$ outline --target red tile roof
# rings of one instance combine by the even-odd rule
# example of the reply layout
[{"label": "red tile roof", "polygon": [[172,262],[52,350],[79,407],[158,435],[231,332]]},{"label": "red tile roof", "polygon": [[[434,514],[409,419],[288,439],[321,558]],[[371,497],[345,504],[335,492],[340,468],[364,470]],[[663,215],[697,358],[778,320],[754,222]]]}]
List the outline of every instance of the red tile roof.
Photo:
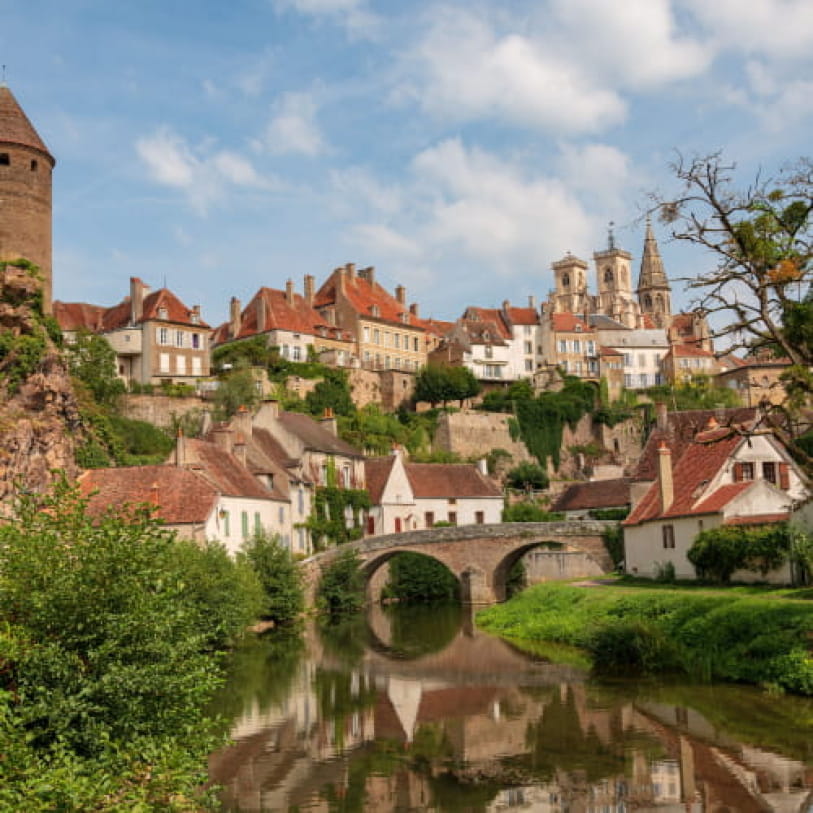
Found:
[{"label": "red tile roof", "polygon": [[373,505],[380,505],[384,490],[391,473],[396,458],[394,454],[384,457],[364,459],[366,487]]},{"label": "red tile roof", "polygon": [[724,520],[724,525],[761,525],[779,523],[788,520],[790,516],[789,512],[774,513],[744,516],[729,517]]},{"label": "red tile roof", "polygon": [[53,315],[59,325],[60,329],[64,331],[75,331],[83,329],[92,332],[96,332],[102,329],[103,317],[106,310],[103,306],[94,305],[86,303],[65,303],[57,300],[53,302]]},{"label": "red tile roof", "polygon": [[566,312],[556,313],[551,314],[551,324],[555,332],[580,332],[582,333],[593,332],[593,330],[584,319],[583,315]]},{"label": "red tile roof", "polygon": [[534,325],[539,323],[539,314],[535,307],[508,307],[506,312],[511,323],[517,325]]},{"label": "red tile roof", "polygon": [[622,507],[630,505],[630,478],[618,478],[607,480],[579,483],[570,486],[558,497],[551,507],[553,512]]},{"label": "red tile roof", "polygon": [[673,345],[667,353],[667,357],[670,354],[677,357],[699,357],[714,358],[714,353],[699,347],[690,343],[683,343],[681,344]]},{"label": "red tile roof", "polygon": [[462,321],[471,322],[481,322],[493,324],[497,331],[499,336],[504,339],[511,339],[512,335],[503,318],[502,311],[498,309],[484,308],[473,306],[468,306],[463,314]]},{"label": "red tile roof", "polygon": [[601,346],[599,352],[600,356],[604,357],[615,356],[620,357],[624,355],[622,352],[612,348]]},{"label": "red tile roof", "polygon": [[503,497],[502,492],[492,481],[480,473],[476,466],[469,464],[431,464],[405,463],[405,470],[415,498],[432,498]]},{"label": "red tile roof", "polygon": [[455,323],[447,321],[433,319],[420,319],[416,322],[421,325],[428,333],[432,333],[440,338],[444,338],[454,327]]},{"label": "red tile roof", "polygon": [[214,508],[218,497],[217,490],[203,478],[188,469],[167,465],[95,469],[84,472],[79,478],[80,494],[89,498],[88,511],[91,516],[100,516],[111,507],[147,503],[156,505],[155,516],[168,524],[199,524],[206,521]]},{"label": "red tile roof", "polygon": [[190,461],[194,460],[200,467],[200,474],[223,495],[256,499],[273,499],[274,495],[258,481],[254,475],[239,461],[235,455],[227,452],[213,443],[192,439],[186,439],[186,452]]},{"label": "red tile roof", "polygon": [[278,420],[283,427],[300,439],[305,448],[348,457],[363,457],[362,452],[334,435],[317,421],[309,416],[304,414],[291,412],[280,412]]},{"label": "red tile roof", "polygon": [[[162,288],[149,294],[144,298],[143,307],[143,315],[141,321],[156,320],[161,319],[158,312],[163,308],[168,313],[165,320],[173,323],[190,325],[195,324],[192,320],[193,311],[186,306],[176,295],[166,288]],[[198,326],[207,328],[210,326],[199,320]]]}]

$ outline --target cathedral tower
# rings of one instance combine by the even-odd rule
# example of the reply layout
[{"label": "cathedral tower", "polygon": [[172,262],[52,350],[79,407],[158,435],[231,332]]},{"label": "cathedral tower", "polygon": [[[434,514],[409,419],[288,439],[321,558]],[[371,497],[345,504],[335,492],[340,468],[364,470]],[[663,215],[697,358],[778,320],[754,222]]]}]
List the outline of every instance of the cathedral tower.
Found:
[{"label": "cathedral tower", "polygon": [[667,328],[671,321],[671,291],[670,287],[649,218],[647,218],[645,238],[637,290],[637,294],[642,313],[650,315],[657,327]]},{"label": "cathedral tower", "polygon": [[608,234],[608,245],[606,250],[594,253],[598,285],[598,311],[632,328],[637,327],[639,311],[632,295],[630,264],[632,257],[630,253],[616,246],[611,222]]},{"label": "cathedral tower", "polygon": [[0,86],[0,261],[25,258],[39,267],[43,277],[43,306],[46,313],[51,313],[52,293],[52,172],[55,161],[7,86],[3,82]]},{"label": "cathedral tower", "polygon": [[589,305],[587,289],[587,274],[588,264],[568,252],[564,258],[552,264],[556,288],[553,296],[554,312],[584,313],[589,310]]}]

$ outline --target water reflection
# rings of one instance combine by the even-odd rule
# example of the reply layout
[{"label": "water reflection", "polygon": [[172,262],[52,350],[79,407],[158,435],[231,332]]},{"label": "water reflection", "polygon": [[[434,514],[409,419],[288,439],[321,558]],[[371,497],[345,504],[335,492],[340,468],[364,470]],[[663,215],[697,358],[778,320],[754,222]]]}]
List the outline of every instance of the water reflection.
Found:
[{"label": "water reflection", "polygon": [[597,685],[575,667],[552,664],[524,655],[503,641],[479,633],[461,608],[380,609],[335,628],[310,627],[301,641],[260,640],[238,652],[220,708],[233,719],[234,745],[211,758],[211,778],[224,786],[224,810],[403,811],[620,811],[656,809],[667,811],[813,811],[813,703],[796,698],[771,697],[751,689],[624,682]]}]

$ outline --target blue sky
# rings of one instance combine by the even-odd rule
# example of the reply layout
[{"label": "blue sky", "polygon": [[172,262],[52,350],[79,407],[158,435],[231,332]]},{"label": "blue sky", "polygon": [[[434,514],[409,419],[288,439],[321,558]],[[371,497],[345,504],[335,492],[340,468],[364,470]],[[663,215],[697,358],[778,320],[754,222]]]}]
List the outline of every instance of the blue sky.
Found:
[{"label": "blue sky", "polygon": [[[54,298],[113,304],[121,299],[133,274],[156,288],[165,282],[189,305],[199,303],[211,325],[224,320],[231,295],[247,301],[260,286],[281,287],[290,276],[300,291],[304,273],[321,279],[344,262],[375,266],[384,286],[404,285],[424,316],[453,319],[468,305],[525,304],[529,293],[542,300],[553,285],[550,264],[569,250],[586,259],[605,246],[607,223],[614,220],[617,243],[640,258],[647,191],[672,188],[668,166],[678,150],[687,155],[724,149],[747,182],[758,167],[768,172],[808,152],[813,118],[813,2],[806,0],[514,0],[509,3],[351,0],[138,0],[0,0],[0,55],[11,88],[57,159],[54,184]],[[687,247],[670,244],[663,228],[655,226],[668,274],[675,277],[701,269],[711,260]],[[688,301],[675,283],[677,305]]]}]

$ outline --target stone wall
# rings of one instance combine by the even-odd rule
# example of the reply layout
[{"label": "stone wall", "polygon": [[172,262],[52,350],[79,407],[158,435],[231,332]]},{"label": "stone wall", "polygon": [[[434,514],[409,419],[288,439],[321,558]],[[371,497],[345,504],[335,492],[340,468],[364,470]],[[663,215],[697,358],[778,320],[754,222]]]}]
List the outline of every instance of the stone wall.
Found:
[{"label": "stone wall", "polygon": [[534,461],[523,442],[512,440],[508,425],[509,414],[491,413],[464,410],[459,412],[440,414],[433,444],[435,449],[456,453],[464,458],[482,458],[493,449],[500,448],[504,449],[512,455],[512,466],[524,461]]},{"label": "stone wall", "polygon": [[353,400],[357,407],[361,408],[371,403],[379,404],[384,412],[392,412],[398,409],[402,404],[407,405],[411,400],[414,389],[414,374],[396,370],[375,371],[359,368],[348,369],[348,379]]},{"label": "stone wall", "polygon": [[177,398],[163,395],[154,395],[140,394],[138,395],[126,395],[122,400],[121,411],[125,416],[132,419],[145,421],[163,428],[171,428],[174,419],[194,412],[206,413],[210,412],[210,405],[204,400],[198,397]]}]

